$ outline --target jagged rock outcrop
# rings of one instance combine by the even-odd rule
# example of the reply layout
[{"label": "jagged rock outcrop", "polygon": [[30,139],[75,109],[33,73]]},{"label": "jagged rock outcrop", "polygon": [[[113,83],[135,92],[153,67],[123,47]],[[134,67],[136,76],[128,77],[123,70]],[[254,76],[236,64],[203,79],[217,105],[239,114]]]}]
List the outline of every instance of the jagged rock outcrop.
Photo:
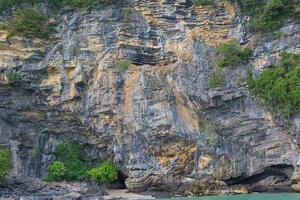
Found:
[{"label": "jagged rock outcrop", "polygon": [[[61,139],[71,139],[79,142],[95,162],[111,158],[115,161],[126,176],[126,185],[131,191],[164,190],[172,193],[201,194],[229,185],[245,184],[257,189],[267,188],[290,188],[293,179],[295,185],[300,181],[297,177],[299,166],[299,148],[298,141],[300,126],[299,115],[289,120],[278,117],[267,110],[251,97],[247,88],[247,66],[241,66],[234,68],[222,69],[224,80],[222,86],[212,89],[208,87],[208,81],[216,67],[215,46],[234,38],[253,49],[254,74],[259,74],[266,66],[279,61],[278,52],[283,50],[293,52],[300,52],[300,22],[288,21],[280,30],[283,34],[278,38],[269,34],[258,36],[247,31],[247,20],[240,15],[234,4],[226,0],[216,0],[216,6],[194,6],[190,0],[141,0],[124,2],[95,8],[90,12],[75,10],[67,10],[60,15],[57,33],[52,35],[49,41],[13,37],[7,42],[4,31],[0,32],[0,143],[10,147],[13,153],[14,175],[24,177],[45,177],[47,165],[54,159],[54,147]],[[115,63],[122,59],[130,60],[134,65],[125,71],[119,71]],[[21,76],[20,80],[12,84],[4,75],[10,69]]]}]

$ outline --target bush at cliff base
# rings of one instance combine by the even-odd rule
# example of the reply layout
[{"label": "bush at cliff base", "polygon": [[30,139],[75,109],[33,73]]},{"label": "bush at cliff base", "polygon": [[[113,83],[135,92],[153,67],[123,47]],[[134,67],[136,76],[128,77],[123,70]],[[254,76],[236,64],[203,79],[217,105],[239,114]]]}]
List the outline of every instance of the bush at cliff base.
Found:
[{"label": "bush at cliff base", "polygon": [[102,183],[109,183],[114,182],[118,180],[118,169],[116,165],[111,161],[104,161],[100,166],[89,171],[88,173],[94,181]]},{"label": "bush at cliff base", "polygon": [[9,173],[12,167],[11,156],[11,151],[8,149],[2,146],[0,146],[0,182],[3,182],[5,178]]},{"label": "bush at cliff base", "polygon": [[55,153],[57,161],[58,161],[62,162],[67,169],[67,171],[65,177],[66,180],[81,180],[85,178],[86,178],[89,164],[89,160],[87,155],[85,155],[82,148],[79,144],[66,141],[57,145],[56,148]]},{"label": "bush at cliff base", "polygon": [[65,163],[63,163],[59,161],[56,161],[54,162],[50,165],[49,165],[47,169],[48,169],[48,175],[46,179],[46,181],[59,181],[65,179],[67,173],[67,169],[64,164]]}]

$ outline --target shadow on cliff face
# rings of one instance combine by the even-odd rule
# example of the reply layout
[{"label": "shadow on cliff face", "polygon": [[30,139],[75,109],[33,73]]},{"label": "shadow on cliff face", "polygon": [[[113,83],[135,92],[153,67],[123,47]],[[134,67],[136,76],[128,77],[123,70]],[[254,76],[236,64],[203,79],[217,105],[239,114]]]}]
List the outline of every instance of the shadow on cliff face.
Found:
[{"label": "shadow on cliff face", "polygon": [[284,164],[281,164],[277,165],[273,165],[266,168],[260,173],[255,174],[251,176],[243,176],[243,175],[239,177],[231,178],[225,181],[228,185],[249,185],[252,189],[253,192],[291,192],[292,190],[291,186],[292,184],[291,179],[294,171],[294,167],[291,165]]},{"label": "shadow on cliff face", "polygon": [[[21,87],[0,86],[0,143],[9,147],[12,151],[12,155],[14,166],[11,176],[30,177],[43,177],[46,175],[47,167],[54,158],[54,146],[60,141],[70,138],[74,141],[80,142],[84,147],[91,159],[96,162],[101,157],[109,158],[111,155],[104,153],[100,153],[101,149],[89,144],[85,134],[90,134],[91,131],[87,129],[78,117],[66,112],[62,113],[60,108],[53,108],[43,105],[44,99],[45,98],[41,92],[28,90]],[[103,150],[107,148],[107,146],[103,146]]]}]

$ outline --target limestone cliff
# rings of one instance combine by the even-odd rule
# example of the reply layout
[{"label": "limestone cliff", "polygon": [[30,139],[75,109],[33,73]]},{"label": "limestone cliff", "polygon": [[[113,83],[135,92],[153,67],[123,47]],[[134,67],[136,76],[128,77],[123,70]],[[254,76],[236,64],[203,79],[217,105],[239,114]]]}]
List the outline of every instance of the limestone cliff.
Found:
[{"label": "limestone cliff", "polygon": [[[223,68],[224,81],[220,87],[210,89],[208,82],[216,68],[216,46],[235,38],[242,45],[251,47],[254,51],[252,62],[254,74],[258,74],[266,67],[279,61],[279,51],[300,52],[300,23],[294,20],[288,20],[280,30],[283,34],[275,38],[272,34],[259,35],[250,33],[247,28],[247,17],[242,16],[234,3],[226,0],[216,0],[216,6],[196,6],[189,0],[133,0],[105,6],[94,7],[91,11],[65,9],[58,19],[57,32],[52,35],[49,41],[16,37],[6,40],[6,31],[0,31],[0,143],[10,148],[13,153],[13,176],[43,178],[46,174],[46,168],[54,159],[55,144],[64,139],[71,139],[80,143],[95,162],[110,159],[114,160],[126,177],[126,187],[133,191],[161,190],[173,193],[186,194],[200,194],[207,190],[215,190],[209,187],[224,187],[219,181],[224,181],[227,185],[248,184],[259,191],[265,188],[290,188],[292,184],[296,185],[300,179],[298,174],[300,117],[296,116],[288,120],[271,113],[249,94],[247,83],[247,67]],[[130,61],[134,64],[125,71],[118,70],[116,62],[123,59]],[[12,70],[22,78],[12,84],[4,75],[7,70]]]}]

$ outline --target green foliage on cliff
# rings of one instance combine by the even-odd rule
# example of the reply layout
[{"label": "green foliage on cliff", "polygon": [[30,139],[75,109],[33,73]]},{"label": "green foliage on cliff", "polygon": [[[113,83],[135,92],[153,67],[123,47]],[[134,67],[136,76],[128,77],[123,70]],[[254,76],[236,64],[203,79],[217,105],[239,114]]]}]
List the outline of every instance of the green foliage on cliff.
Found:
[{"label": "green foliage on cliff", "polygon": [[219,72],[214,72],[211,78],[208,83],[209,84],[209,88],[212,88],[210,89],[215,88],[221,86],[222,82],[223,82],[223,78],[220,72],[218,71]]},{"label": "green foliage on cliff", "polygon": [[89,164],[89,160],[88,160],[86,155],[84,155],[83,151],[80,145],[75,143],[67,142],[62,142],[56,146],[55,154],[56,156],[56,161],[62,162],[66,170],[63,177],[63,178],[67,180],[81,180],[87,177],[87,172]]},{"label": "green foliage on cliff", "polygon": [[133,64],[128,60],[120,60],[116,62],[116,66],[119,71],[125,71]]},{"label": "green foliage on cliff", "polygon": [[9,37],[17,35],[29,38],[48,38],[49,35],[53,29],[47,24],[47,17],[41,14],[36,10],[32,8],[27,8],[25,9],[17,10],[9,21],[8,23],[2,25],[2,28],[7,30],[9,34]]},{"label": "green foliage on cliff", "polygon": [[4,11],[13,8],[16,10],[8,21],[9,22],[2,22],[0,25],[0,29],[4,29],[8,31],[9,34],[8,37],[15,36],[15,35],[30,38],[38,38],[47,39],[51,33],[54,29],[53,24],[47,23],[49,16],[46,16],[37,10],[39,3],[47,3],[51,11],[55,11],[60,9],[66,6],[74,8],[87,8],[91,6],[96,3],[111,3],[111,0],[51,0],[47,1],[41,0],[0,0],[0,14]]},{"label": "green foliage on cliff", "polygon": [[272,67],[268,69],[263,71],[259,77],[255,81],[252,75],[253,74],[249,73],[248,82],[250,92],[260,98],[265,105],[271,109],[275,110],[282,113],[287,116],[289,116],[300,112],[300,54],[282,53],[281,56],[281,61],[280,65]]},{"label": "green foliage on cliff", "polygon": [[243,65],[248,63],[252,55],[252,50],[249,48],[243,48],[239,46],[235,40],[232,40],[223,44],[217,48],[217,52],[219,59],[218,63],[217,63],[219,67],[226,67],[230,66],[235,67],[233,66]]},{"label": "green foliage on cliff", "polygon": [[272,31],[276,30],[281,27],[284,21],[289,18],[294,17],[299,17],[300,11],[300,0],[268,0],[264,1],[260,0],[237,0],[242,12],[252,17],[250,27],[254,31]]},{"label": "green foliage on cliff", "polygon": [[126,8],[124,11],[124,19],[125,21],[129,21],[131,16],[132,16],[132,15],[134,11],[134,9],[132,8]]},{"label": "green foliage on cliff", "polygon": [[12,167],[11,155],[11,151],[8,149],[0,145],[0,183],[3,182],[5,178],[9,173]]},{"label": "green foliage on cliff", "polygon": [[69,5],[68,6],[79,8],[82,7],[86,7],[90,6],[96,2],[98,1],[96,0],[63,0],[61,1],[63,6]]},{"label": "green foliage on cliff", "polygon": [[0,0],[0,13],[1,13],[6,10],[14,6],[19,5],[23,3],[33,3],[36,1],[34,0]]},{"label": "green foliage on cliff", "polygon": [[62,180],[66,178],[67,170],[67,169],[64,164],[65,163],[63,163],[59,161],[56,161],[54,162],[50,165],[49,165],[47,169],[48,171],[48,175],[46,179],[48,181],[58,181]]},{"label": "green foliage on cliff", "polygon": [[195,0],[195,5],[198,6],[213,5],[214,3],[214,1],[212,0]]},{"label": "green foliage on cliff", "polygon": [[39,3],[44,3],[46,2],[49,6],[51,8],[59,9],[65,6],[68,6],[76,8],[81,8],[88,7],[94,4],[95,3],[110,3],[113,1],[111,0],[50,0],[46,1],[42,0],[0,0],[0,13],[1,13],[6,10],[11,8],[16,7],[27,4],[31,6],[34,6],[38,4]]},{"label": "green foliage on cliff", "polygon": [[108,4],[112,3],[113,0],[53,0],[49,3],[53,5],[55,4],[61,6],[59,7],[69,6],[75,8],[86,8],[98,3],[99,4]]},{"label": "green foliage on cliff", "polygon": [[104,161],[99,167],[91,169],[88,173],[93,180],[102,183],[109,183],[114,182],[118,180],[118,173],[119,171],[117,166],[111,161]]},{"label": "green foliage on cliff", "polygon": [[21,78],[21,76],[17,73],[12,70],[9,71],[5,73],[7,79],[12,83],[14,83],[20,80]]},{"label": "green foliage on cliff", "polygon": [[252,56],[252,51],[250,48],[246,47],[244,48],[239,45],[235,40],[231,40],[229,41],[224,43],[217,48],[217,64],[218,68],[212,75],[208,82],[208,86],[212,89],[221,86],[223,81],[223,77],[221,73],[220,68],[229,67],[234,67],[248,64]]}]

